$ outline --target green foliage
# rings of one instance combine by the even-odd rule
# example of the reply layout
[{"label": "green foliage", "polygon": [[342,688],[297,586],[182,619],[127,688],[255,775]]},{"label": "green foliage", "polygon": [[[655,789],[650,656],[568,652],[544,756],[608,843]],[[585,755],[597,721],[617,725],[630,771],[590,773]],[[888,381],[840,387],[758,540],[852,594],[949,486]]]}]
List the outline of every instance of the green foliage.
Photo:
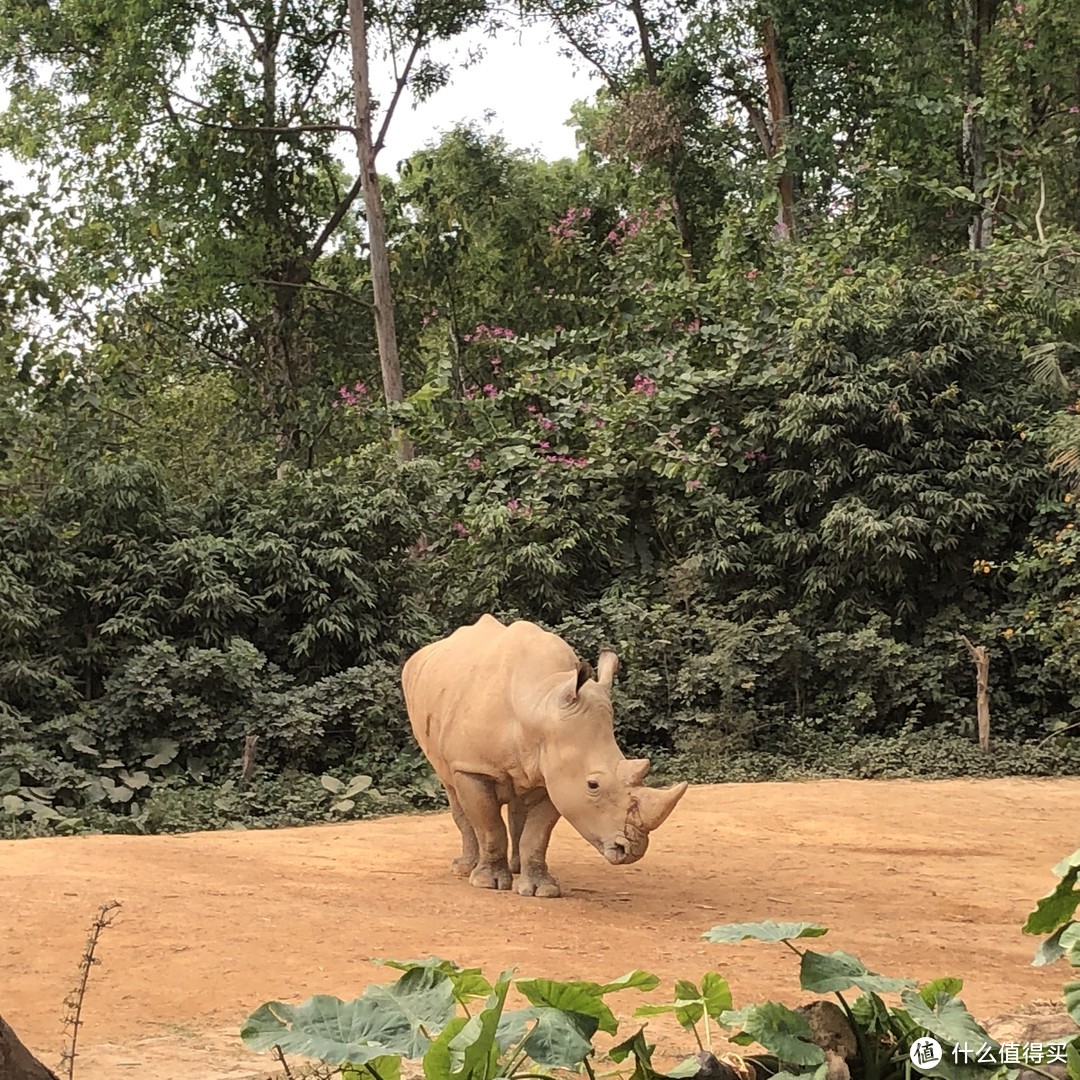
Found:
[{"label": "green foliage", "polygon": [[[269,1001],[251,1014],[240,1030],[243,1042],[254,1051],[279,1050],[343,1068],[344,1075],[396,1080],[404,1060],[421,1060],[426,1080],[480,1080],[538,1075],[538,1070],[555,1069],[595,1078],[596,1034],[617,1036],[620,1024],[605,997],[622,990],[654,991],[660,984],[656,976],[638,969],[609,982],[514,979],[512,969],[490,982],[478,968],[464,968],[433,955],[425,960],[380,962],[403,973],[393,985],[371,985],[352,1002],[318,994],[297,1005]],[[795,1009],[773,999],[734,1010],[728,981],[717,971],[707,971],[699,983],[676,979],[673,1000],[638,1005],[634,1018],[674,1014],[681,1026],[695,1037],[700,1052],[663,1074],[656,1067],[644,1027],[609,1048],[607,1058],[619,1065],[633,1058],[633,1080],[696,1076],[719,1064],[712,1053],[714,1025],[735,1046],[761,1048],[743,1059],[728,1053],[725,1060],[739,1075],[797,1077],[819,1080],[826,1068],[826,1052],[846,1043],[848,1035],[828,1022],[817,1032],[810,1018],[823,1007],[835,1011],[857,1045],[858,1075],[864,1080],[899,1080],[917,1075],[946,1080],[981,1080],[1009,1068],[1002,1048],[973,1017],[959,996],[964,982],[954,976],[923,982],[874,974],[859,958],[840,950],[826,954],[801,950],[794,942],[827,934],[827,928],[814,922],[769,922],[715,926],[702,935],[713,943],[732,944],[749,940],[782,945],[800,957],[800,989],[837,998],[840,1009],[830,1000],[816,1000]],[[1060,902],[1075,883],[1080,851],[1055,867],[1063,882],[1038,907],[1025,929],[1040,933],[1070,925],[1074,906]],[[943,1053],[939,1064],[919,1066],[912,1050],[927,1035],[939,1040]],[[1080,1024],[1080,982],[1065,985],[1066,1005]],[[1059,1047],[1071,1063],[1080,1047],[1080,1034],[1071,1039],[1065,1033]],[[529,1003],[525,1008],[507,1011],[506,1000],[512,988]],[[844,992],[855,989],[861,994],[849,1002]]]},{"label": "green foliage", "polygon": [[[320,994],[296,1006],[270,1001],[254,1012],[241,1028],[241,1039],[254,1051],[280,1050],[351,1068],[362,1065],[381,1080],[390,1078],[383,1065],[397,1070],[401,1059],[423,1059],[424,1074],[431,1080],[455,1077],[471,1080],[523,1076],[536,1067],[573,1070],[593,1055],[592,1036],[599,1030],[614,1034],[618,1026],[604,996],[624,989],[652,990],[658,983],[656,976],[636,970],[608,983],[560,982],[544,979],[519,980],[512,985],[531,1003],[526,1009],[504,1010],[513,971],[504,972],[491,984],[475,969],[464,969],[434,956],[427,961],[384,961],[404,972],[393,985],[370,985],[361,997],[349,1002]],[[483,999],[482,1010],[470,1014],[468,1003]]]},{"label": "green foliage", "polygon": [[[346,769],[358,758],[390,779],[390,787],[430,804],[435,792],[414,764],[403,771],[396,764],[408,747],[398,675],[400,661],[431,636],[432,625],[414,601],[423,568],[399,560],[422,531],[428,480],[422,465],[399,468],[355,462],[331,472],[291,474],[261,492],[223,485],[195,506],[175,501],[152,469],[138,460],[87,465],[22,518],[2,523],[4,612],[0,625],[7,660],[0,666],[2,745],[0,760],[8,816],[85,826],[102,808],[125,813],[142,829],[171,823],[186,781],[225,781],[248,736],[257,736],[259,775]],[[352,795],[379,796],[353,783],[331,809],[346,813]]]}]

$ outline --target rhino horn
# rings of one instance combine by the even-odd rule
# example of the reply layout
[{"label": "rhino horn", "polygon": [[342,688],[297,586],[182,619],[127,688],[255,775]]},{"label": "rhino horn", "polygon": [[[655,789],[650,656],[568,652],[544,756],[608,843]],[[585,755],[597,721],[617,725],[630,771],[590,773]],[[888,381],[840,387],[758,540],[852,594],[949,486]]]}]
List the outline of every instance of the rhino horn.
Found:
[{"label": "rhino horn", "polygon": [[650,769],[650,759],[628,759],[620,762],[616,768],[616,774],[621,781],[632,787],[639,786]]},{"label": "rhino horn", "polygon": [[689,785],[685,781],[666,789],[643,788],[637,795],[639,819],[643,828],[650,832],[660,827],[669,816],[685,793]]},{"label": "rhino horn", "polygon": [[619,660],[617,655],[613,650],[605,649],[599,653],[597,665],[597,680],[601,685],[610,690],[615,676],[619,668]]}]

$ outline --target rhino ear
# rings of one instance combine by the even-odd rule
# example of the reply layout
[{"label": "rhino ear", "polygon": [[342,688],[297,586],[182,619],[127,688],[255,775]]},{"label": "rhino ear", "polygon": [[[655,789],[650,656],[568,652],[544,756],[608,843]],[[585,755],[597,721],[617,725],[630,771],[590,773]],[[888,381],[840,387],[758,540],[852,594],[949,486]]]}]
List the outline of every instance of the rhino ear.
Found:
[{"label": "rhino ear", "polygon": [[579,661],[575,673],[565,684],[560,694],[559,701],[564,708],[568,708],[577,701],[581,687],[588,681],[595,678],[595,673],[591,665],[584,661]]},{"label": "rhino ear", "polygon": [[586,681],[592,680],[596,678],[596,674],[590,663],[585,661],[579,661],[577,670],[577,674],[575,690],[579,691]]},{"label": "rhino ear", "polygon": [[600,685],[610,690],[613,684],[614,677],[619,669],[619,660],[615,652],[609,649],[603,649],[599,655],[597,669],[598,673],[597,678]]}]

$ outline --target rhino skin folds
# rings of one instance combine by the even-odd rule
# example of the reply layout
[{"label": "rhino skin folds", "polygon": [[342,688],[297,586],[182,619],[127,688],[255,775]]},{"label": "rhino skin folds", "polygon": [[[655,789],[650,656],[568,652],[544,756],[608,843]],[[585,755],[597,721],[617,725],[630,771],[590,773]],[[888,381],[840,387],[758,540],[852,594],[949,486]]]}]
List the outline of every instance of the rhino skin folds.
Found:
[{"label": "rhino skin folds", "polygon": [[[402,685],[410,722],[417,742],[442,782],[462,838],[462,852],[451,868],[478,888],[510,889],[517,873],[516,891],[527,896],[558,897],[562,890],[547,868],[547,847],[554,826],[562,816],[612,864],[625,865],[638,861],[646,852],[650,833],[665,821],[688,788],[685,782],[664,790],[643,786],[650,761],[626,759],[615,741],[610,693],[619,660],[613,651],[602,651],[595,672],[563,639],[527,621],[505,625],[486,613],[478,621],[416,651],[402,667]],[[508,805],[510,854],[501,809]]]}]

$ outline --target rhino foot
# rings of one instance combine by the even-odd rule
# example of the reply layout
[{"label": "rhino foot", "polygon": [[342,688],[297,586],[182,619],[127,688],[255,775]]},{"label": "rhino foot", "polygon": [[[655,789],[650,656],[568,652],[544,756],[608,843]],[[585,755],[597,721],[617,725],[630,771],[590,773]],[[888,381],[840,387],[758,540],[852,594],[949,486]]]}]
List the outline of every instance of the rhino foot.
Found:
[{"label": "rhino foot", "polygon": [[451,864],[451,870],[453,874],[463,877],[469,877],[476,865],[476,859],[467,859],[464,857],[458,857],[453,860]]},{"label": "rhino foot", "polygon": [[562,896],[561,889],[556,879],[549,875],[535,875],[537,876],[527,875],[520,877],[515,887],[516,891],[523,896],[535,896],[543,898],[553,898]]},{"label": "rhino foot", "polygon": [[513,883],[513,878],[508,866],[505,862],[500,865],[478,865],[469,876],[469,884],[475,887],[502,890],[510,890]]}]

